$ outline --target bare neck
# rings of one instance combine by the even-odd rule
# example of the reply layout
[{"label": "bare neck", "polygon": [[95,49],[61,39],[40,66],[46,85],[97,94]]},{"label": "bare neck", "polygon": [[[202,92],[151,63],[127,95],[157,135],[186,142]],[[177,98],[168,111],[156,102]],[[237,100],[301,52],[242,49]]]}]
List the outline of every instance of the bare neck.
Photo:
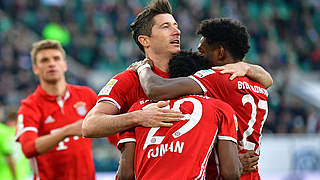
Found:
[{"label": "bare neck", "polygon": [[43,80],[40,80],[40,84],[43,90],[48,94],[54,96],[64,96],[66,92],[66,87],[67,83],[66,83],[65,79],[61,79],[63,80],[60,80],[56,82],[47,82]]},{"label": "bare neck", "polygon": [[155,66],[161,70],[165,72],[168,72],[169,71],[169,67],[168,64],[171,57],[171,55],[156,55],[149,53],[151,54],[146,54],[146,57],[152,60]]}]

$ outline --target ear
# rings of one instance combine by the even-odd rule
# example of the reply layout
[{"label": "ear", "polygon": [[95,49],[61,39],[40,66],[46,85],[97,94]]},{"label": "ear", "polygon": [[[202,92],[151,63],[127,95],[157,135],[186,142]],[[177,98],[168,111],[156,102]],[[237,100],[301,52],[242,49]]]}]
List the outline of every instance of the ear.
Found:
[{"label": "ear", "polygon": [[65,59],[63,60],[65,64],[64,69],[64,71],[65,73],[68,69],[68,64],[66,60]]},{"label": "ear", "polygon": [[148,36],[144,35],[139,35],[138,38],[138,40],[142,46],[146,47],[146,48],[150,46],[150,41]]},{"label": "ear", "polygon": [[33,64],[32,67],[32,69],[35,75],[39,75],[39,73],[37,65]]},{"label": "ear", "polygon": [[225,54],[225,51],[223,46],[219,45],[217,49],[218,49],[218,58],[220,59],[224,58]]}]

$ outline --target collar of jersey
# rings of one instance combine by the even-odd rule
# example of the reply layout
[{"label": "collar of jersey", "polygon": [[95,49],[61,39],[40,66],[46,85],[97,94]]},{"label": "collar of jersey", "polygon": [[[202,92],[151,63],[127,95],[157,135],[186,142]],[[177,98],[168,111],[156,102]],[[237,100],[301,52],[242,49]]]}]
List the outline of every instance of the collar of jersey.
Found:
[{"label": "collar of jersey", "polygon": [[41,86],[42,85],[38,85],[36,92],[41,96],[50,101],[57,101],[57,99],[64,99],[64,101],[66,100],[70,97],[70,93],[69,84],[66,85],[67,91],[68,92],[66,92],[64,97],[63,98],[59,96],[59,97],[54,95],[50,95],[46,92],[45,92]]},{"label": "collar of jersey", "polygon": [[161,70],[155,66],[153,66],[153,72],[158,75],[164,78],[169,78],[170,77],[169,74]]}]

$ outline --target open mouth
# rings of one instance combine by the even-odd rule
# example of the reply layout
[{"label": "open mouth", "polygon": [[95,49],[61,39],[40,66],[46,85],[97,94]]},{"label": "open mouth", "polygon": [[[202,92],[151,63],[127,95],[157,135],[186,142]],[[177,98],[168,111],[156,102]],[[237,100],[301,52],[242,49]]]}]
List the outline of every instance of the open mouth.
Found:
[{"label": "open mouth", "polygon": [[180,41],[178,40],[174,40],[169,42],[171,43],[169,44],[173,44],[180,45]]}]

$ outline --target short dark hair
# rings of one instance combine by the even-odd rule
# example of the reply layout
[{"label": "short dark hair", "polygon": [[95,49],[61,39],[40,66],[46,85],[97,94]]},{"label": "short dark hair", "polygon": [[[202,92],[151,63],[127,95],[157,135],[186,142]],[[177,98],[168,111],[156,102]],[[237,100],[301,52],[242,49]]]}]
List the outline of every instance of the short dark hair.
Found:
[{"label": "short dark hair", "polygon": [[200,24],[198,31],[197,29],[197,34],[202,35],[206,40],[209,46],[216,45],[221,45],[228,50],[235,59],[241,61],[249,50],[250,49],[249,40],[250,37],[246,27],[239,22],[231,19],[225,18],[213,18],[215,19],[209,18],[211,19],[203,20]]},{"label": "short dark hair", "polygon": [[140,49],[140,50],[144,52],[144,48],[138,40],[138,36],[140,35],[144,35],[151,36],[152,32],[152,28],[154,24],[154,17],[159,14],[172,14],[172,9],[170,3],[166,0],[155,0],[148,4],[148,5],[143,11],[139,13],[135,19],[130,25],[132,36],[136,43]]},{"label": "short dark hair", "polygon": [[207,69],[211,68],[210,62],[205,57],[201,56],[197,53],[189,51],[181,51],[173,55],[169,62],[169,72],[170,78],[181,77],[185,77],[193,74],[200,70]]}]

